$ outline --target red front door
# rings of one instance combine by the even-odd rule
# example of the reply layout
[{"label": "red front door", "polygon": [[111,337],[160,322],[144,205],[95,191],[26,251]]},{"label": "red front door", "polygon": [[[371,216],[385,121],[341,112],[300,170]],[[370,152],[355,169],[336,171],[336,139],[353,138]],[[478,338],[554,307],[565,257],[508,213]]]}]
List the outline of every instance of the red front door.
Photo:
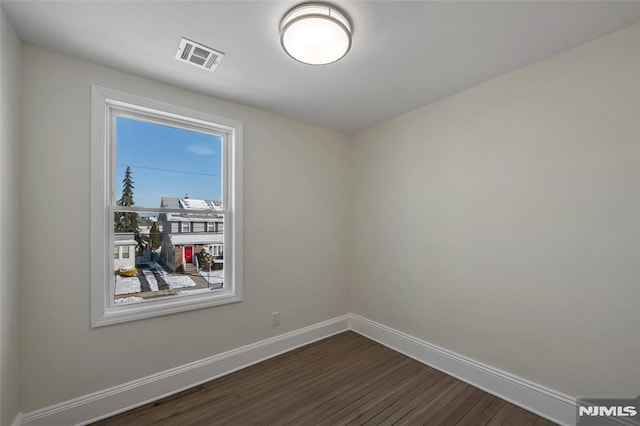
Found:
[{"label": "red front door", "polygon": [[193,253],[193,247],[185,247],[184,249],[185,263],[192,263]]}]

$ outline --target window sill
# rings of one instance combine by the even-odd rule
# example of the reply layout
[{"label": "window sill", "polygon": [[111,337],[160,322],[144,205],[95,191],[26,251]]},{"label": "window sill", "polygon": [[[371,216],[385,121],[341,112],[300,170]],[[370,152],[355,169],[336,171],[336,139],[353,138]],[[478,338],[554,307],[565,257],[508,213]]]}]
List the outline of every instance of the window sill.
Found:
[{"label": "window sill", "polygon": [[226,304],[235,303],[242,301],[242,297],[227,289],[221,290],[212,290],[210,295],[203,296],[202,294],[177,296],[160,300],[111,306],[104,309],[104,315],[100,318],[95,318],[92,322],[92,328],[121,323],[135,320],[148,318],[171,314]]}]

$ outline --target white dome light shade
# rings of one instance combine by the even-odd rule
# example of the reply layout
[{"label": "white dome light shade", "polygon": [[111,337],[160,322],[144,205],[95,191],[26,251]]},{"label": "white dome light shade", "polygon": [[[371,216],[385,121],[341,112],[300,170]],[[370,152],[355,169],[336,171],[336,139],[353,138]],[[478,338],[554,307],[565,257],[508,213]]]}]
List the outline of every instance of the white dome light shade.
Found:
[{"label": "white dome light shade", "polygon": [[344,15],[331,6],[316,3],[298,5],[287,13],[281,22],[280,29],[281,43],[285,51],[296,60],[303,63],[313,65],[323,65],[338,61],[348,52],[351,46],[351,25]]}]

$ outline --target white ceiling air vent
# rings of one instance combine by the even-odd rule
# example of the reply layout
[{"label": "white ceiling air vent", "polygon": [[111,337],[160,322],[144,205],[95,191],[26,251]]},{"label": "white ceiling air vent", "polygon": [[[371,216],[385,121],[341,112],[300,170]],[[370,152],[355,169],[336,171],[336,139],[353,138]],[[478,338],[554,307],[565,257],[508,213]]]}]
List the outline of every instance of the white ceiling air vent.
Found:
[{"label": "white ceiling air vent", "polygon": [[221,61],[225,54],[203,45],[184,38],[182,38],[175,58],[177,59],[208,70],[213,71]]}]

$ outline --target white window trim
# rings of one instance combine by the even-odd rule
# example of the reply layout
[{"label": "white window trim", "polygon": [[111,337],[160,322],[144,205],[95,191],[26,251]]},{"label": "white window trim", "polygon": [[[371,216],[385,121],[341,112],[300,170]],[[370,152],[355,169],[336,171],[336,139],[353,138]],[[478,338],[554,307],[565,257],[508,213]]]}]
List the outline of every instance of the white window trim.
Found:
[{"label": "white window trim", "polygon": [[[92,141],[91,220],[91,326],[96,327],[242,301],[242,240],[242,139],[243,127],[241,122],[93,85],[92,90]],[[113,305],[113,213],[112,198],[113,172],[112,159],[114,152],[111,142],[111,115],[113,109],[124,110],[135,106],[134,110],[159,117],[160,121],[175,120],[176,124],[186,122],[198,127],[212,128],[225,135],[225,146],[227,150],[223,160],[223,168],[229,172],[230,179],[223,183],[223,199],[226,203],[224,244],[225,248],[225,289],[206,294],[170,297],[135,304]]]}]

